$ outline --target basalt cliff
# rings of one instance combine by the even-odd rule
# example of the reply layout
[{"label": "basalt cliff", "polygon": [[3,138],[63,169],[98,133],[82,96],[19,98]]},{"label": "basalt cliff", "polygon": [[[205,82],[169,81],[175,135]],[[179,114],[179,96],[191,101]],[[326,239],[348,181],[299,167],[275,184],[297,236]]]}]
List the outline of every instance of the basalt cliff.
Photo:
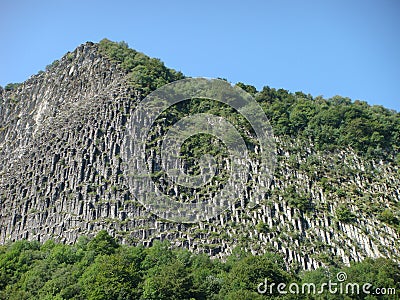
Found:
[{"label": "basalt cliff", "polygon": [[[363,103],[347,103],[345,99],[313,99],[303,93],[289,94],[285,91],[267,88],[258,92],[243,84],[267,110],[275,131],[277,164],[272,182],[262,201],[255,207],[246,206],[246,199],[212,220],[191,224],[183,224],[160,219],[144,207],[130,192],[124,176],[121,151],[125,130],[135,106],[149,92],[159,86],[183,77],[180,73],[167,68],[158,60],[151,59],[135,51],[133,60],[126,59],[126,45],[104,41],[99,44],[87,43],[70,52],[41,72],[20,84],[0,89],[0,243],[24,239],[45,241],[51,239],[73,244],[80,235],[94,235],[103,228],[123,243],[151,245],[154,240],[170,240],[175,247],[184,247],[196,252],[204,252],[216,257],[223,257],[239,245],[254,253],[276,251],[283,254],[289,267],[310,269],[329,264],[346,264],[369,257],[386,257],[400,262],[400,232],[399,228],[400,178],[399,164],[396,160],[397,147],[388,150],[382,149],[383,157],[378,155],[385,136],[378,141],[369,155],[360,150],[363,145],[342,142],[340,147],[320,147],[322,142],[304,134],[300,137],[296,130],[304,130],[303,120],[312,118],[306,108],[299,113],[299,109],[308,103],[340,109],[360,105],[359,111],[368,110]],[[288,126],[284,125],[275,117],[286,113],[283,109],[275,115],[273,101],[283,101],[284,94],[290,98],[292,108],[288,106]],[[365,136],[356,134],[358,129],[369,130],[360,123],[354,132],[349,126],[347,139],[361,139]],[[396,122],[400,120],[398,113],[380,108],[385,114]],[[329,118],[320,122],[323,129],[326,123],[335,126]],[[331,135],[328,131],[324,143],[328,145]],[[297,129],[291,133],[284,130],[289,127]],[[355,116],[353,125],[363,118]],[[258,185],[250,185],[251,189],[258,189]],[[364,135],[372,136],[375,131]],[[244,198],[252,197],[250,192]]]}]

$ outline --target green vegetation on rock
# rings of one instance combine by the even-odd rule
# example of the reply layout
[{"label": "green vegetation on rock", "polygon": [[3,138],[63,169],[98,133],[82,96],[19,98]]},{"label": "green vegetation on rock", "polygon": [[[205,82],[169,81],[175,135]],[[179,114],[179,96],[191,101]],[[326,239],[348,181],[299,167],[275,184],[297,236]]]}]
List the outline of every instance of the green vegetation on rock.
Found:
[{"label": "green vegetation on rock", "polygon": [[351,147],[360,155],[371,158],[396,160],[400,146],[400,114],[380,106],[371,106],[362,101],[352,101],[348,98],[337,96],[330,99],[324,99],[320,97],[312,97],[301,92],[291,93],[282,89],[277,90],[269,87],[264,87],[262,91],[256,94],[256,98],[263,107],[274,129],[276,135],[309,140],[314,147],[319,150],[336,150]]},{"label": "green vegetation on rock", "polygon": [[[381,106],[370,106],[365,102],[357,100],[353,102],[348,98],[337,96],[328,99],[307,95],[302,92],[291,93],[283,89],[276,89],[265,86],[259,93],[255,87],[240,82],[235,84],[254,96],[263,108],[269,119],[276,135],[292,138],[300,138],[309,140],[318,150],[336,150],[351,147],[359,154],[371,158],[387,159],[395,161],[399,159],[400,139],[400,114],[392,110],[387,109]],[[182,73],[165,67],[159,59],[151,58],[128,47],[128,43],[122,42],[117,43],[104,39],[99,44],[100,51],[117,63],[128,73],[132,86],[141,91],[144,95],[167,83],[184,78]]]},{"label": "green vegetation on rock", "polygon": [[99,42],[99,48],[101,52],[107,56],[113,61],[118,63],[122,69],[126,71],[129,75],[129,77],[132,87],[141,91],[145,95],[158,88],[170,82],[181,79],[183,78],[183,74],[172,69],[167,68],[159,59],[149,57],[128,47],[128,44],[124,42],[115,43],[107,39],[104,39]]}]

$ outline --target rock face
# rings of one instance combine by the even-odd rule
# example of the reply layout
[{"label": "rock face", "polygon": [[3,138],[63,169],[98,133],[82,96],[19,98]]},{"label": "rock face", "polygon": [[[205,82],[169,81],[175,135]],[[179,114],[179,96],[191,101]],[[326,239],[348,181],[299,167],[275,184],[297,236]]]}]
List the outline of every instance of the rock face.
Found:
[{"label": "rock face", "polygon": [[[126,74],[119,66],[100,54],[97,44],[86,43],[62,58],[45,72],[34,76],[12,91],[0,90],[0,242],[4,243],[24,238],[41,240],[54,239],[73,244],[80,235],[91,235],[104,229],[124,243],[150,245],[154,239],[171,240],[174,245],[219,257],[223,257],[239,244],[254,253],[276,250],[286,255],[288,266],[311,269],[328,263],[358,261],[368,257],[388,257],[400,261],[399,232],[377,219],[370,211],[371,205],[389,207],[400,200],[400,171],[394,166],[383,162],[365,161],[350,150],[326,154],[315,151],[310,143],[277,139],[278,165],[271,188],[261,203],[252,209],[239,205],[214,220],[191,225],[174,223],[161,220],[148,211],[130,194],[122,170],[121,145],[126,125],[140,95],[126,83]],[[338,210],[344,204],[356,218],[349,220],[338,218]],[[311,200],[312,208],[305,209],[293,204],[293,197]]]}]

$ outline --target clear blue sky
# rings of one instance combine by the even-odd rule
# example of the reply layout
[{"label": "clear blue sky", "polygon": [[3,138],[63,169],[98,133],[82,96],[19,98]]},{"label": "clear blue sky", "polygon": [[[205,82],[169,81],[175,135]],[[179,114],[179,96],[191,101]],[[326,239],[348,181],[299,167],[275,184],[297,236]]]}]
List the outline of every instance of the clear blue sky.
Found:
[{"label": "clear blue sky", "polygon": [[97,42],[105,37],[117,41],[124,40],[133,48],[164,61],[167,66],[181,71],[188,76],[223,77],[234,83],[239,81],[254,85],[259,89],[266,85],[277,88],[283,88],[292,92],[301,91],[317,96],[322,95],[327,98],[337,95],[347,96],[354,100],[359,99],[400,111],[400,0],[329,0],[219,1],[39,1],[2,0],[0,4],[1,17],[0,22],[1,43],[0,50],[0,86],[10,82],[21,82],[67,52],[87,41]]}]

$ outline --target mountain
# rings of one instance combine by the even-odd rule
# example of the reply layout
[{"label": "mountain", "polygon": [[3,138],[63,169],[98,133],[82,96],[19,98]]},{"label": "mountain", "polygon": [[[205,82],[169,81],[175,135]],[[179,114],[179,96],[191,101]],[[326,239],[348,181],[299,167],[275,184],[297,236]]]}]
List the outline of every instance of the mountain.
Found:
[{"label": "mountain", "polygon": [[[170,240],[174,246],[207,253],[211,256],[224,258],[238,246],[254,253],[275,251],[284,255],[287,266],[293,269],[314,269],[320,266],[348,264],[353,261],[382,257],[400,261],[400,192],[399,148],[400,144],[400,113],[383,108],[337,96],[329,99],[267,87],[260,91],[249,85],[241,83],[236,84],[253,95],[268,116],[275,134],[277,164],[270,187],[255,207],[245,205],[260,188],[249,179],[249,190],[232,208],[213,219],[192,224],[173,222],[158,217],[144,207],[130,191],[124,173],[123,138],[131,116],[140,101],[152,91],[170,82],[185,78],[182,73],[166,68],[162,62],[129,48],[126,44],[104,40],[97,44],[88,42],[49,65],[46,70],[19,84],[11,84],[0,90],[0,154],[2,163],[0,169],[0,243],[24,239],[44,241],[51,239],[70,244],[76,242],[80,235],[93,235],[104,229],[122,243],[152,245],[155,240]],[[176,108],[163,128],[160,119],[153,131],[149,143],[158,144],[161,134],[165,132],[175,119],[197,111],[200,105],[197,99]],[[220,111],[220,115],[225,116],[236,114],[223,107],[209,103],[209,112]],[[148,155],[153,173],[157,173],[160,167],[156,152]],[[218,143],[204,143],[200,138],[192,142],[204,151],[210,144],[213,151]],[[190,192],[176,189],[178,197],[183,201],[194,199]],[[198,200],[225,180],[221,179],[193,200]],[[163,181],[164,175],[157,174],[155,180]],[[166,192],[175,187],[164,184]]]}]

